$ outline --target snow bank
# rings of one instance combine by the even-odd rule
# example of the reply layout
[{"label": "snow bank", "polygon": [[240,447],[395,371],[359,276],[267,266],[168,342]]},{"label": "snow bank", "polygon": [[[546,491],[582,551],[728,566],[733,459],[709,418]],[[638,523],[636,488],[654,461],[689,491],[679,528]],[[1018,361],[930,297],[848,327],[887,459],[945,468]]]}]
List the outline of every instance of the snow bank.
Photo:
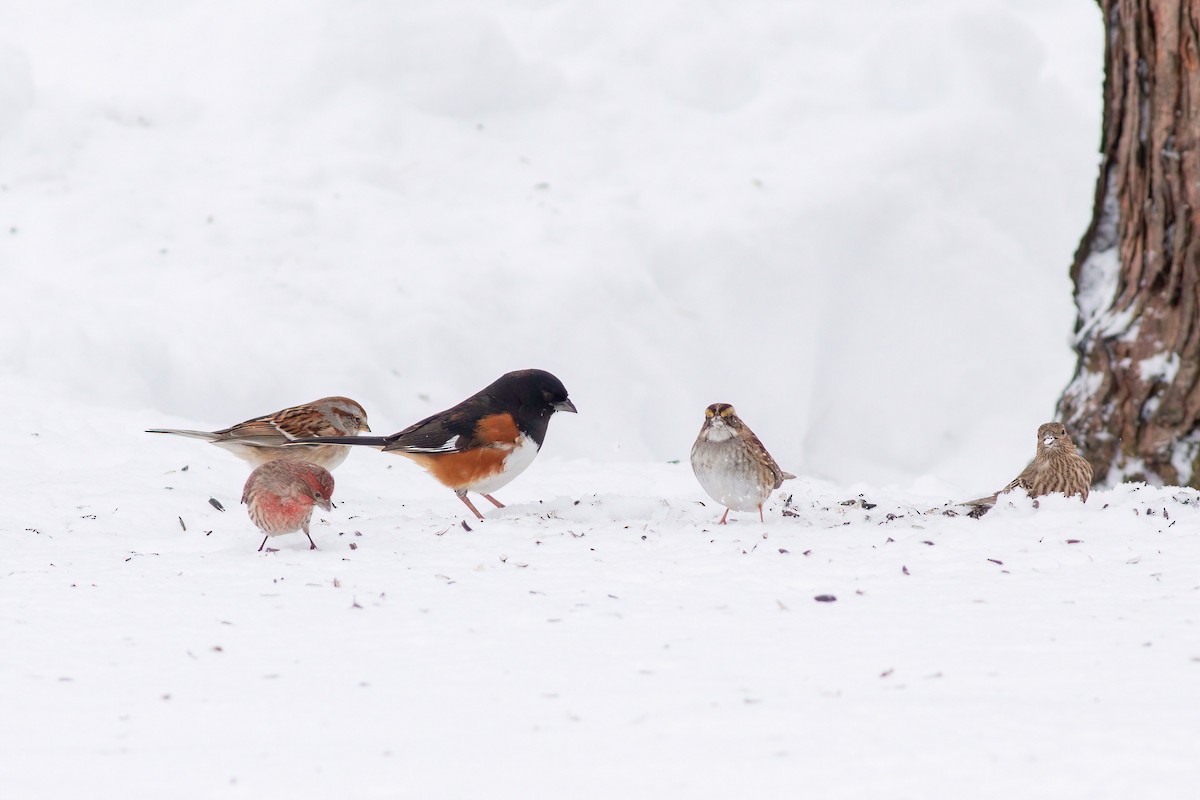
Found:
[{"label": "snow bank", "polygon": [[984,453],[1018,461],[1070,375],[1073,312],[1066,267],[1089,214],[1099,113],[1099,21],[1093,9],[1073,3],[931,3],[773,4],[490,3],[462,0],[417,10],[381,3],[312,2],[255,3],[231,16],[228,7],[38,4],[10,28],[0,87],[32,85],[26,101],[1,100],[4,252],[9,289],[24,300],[0,324],[3,369],[78,402],[177,415],[196,425],[219,425],[335,391],[357,397],[387,431],[453,402],[509,369],[535,365],[559,373],[583,409],[579,426],[554,438],[560,455],[609,461],[684,455],[708,402],[732,401],[793,468],[844,480],[909,480],[928,471],[962,476],[967,483],[994,481]]}]

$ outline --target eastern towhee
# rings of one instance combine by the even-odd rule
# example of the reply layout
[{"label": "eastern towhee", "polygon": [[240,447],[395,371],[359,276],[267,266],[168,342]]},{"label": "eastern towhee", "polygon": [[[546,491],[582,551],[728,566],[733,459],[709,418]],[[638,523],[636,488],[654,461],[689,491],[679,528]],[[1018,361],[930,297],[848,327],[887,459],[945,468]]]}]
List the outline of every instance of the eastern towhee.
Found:
[{"label": "eastern towhee", "polygon": [[484,518],[467,496],[468,491],[480,494],[497,507],[504,506],[490,494],[506,485],[532,463],[546,436],[549,419],[555,411],[577,412],[562,382],[549,372],[533,369],[507,373],[485,388],[450,409],[437,413],[387,437],[320,437],[297,440],[294,444],[330,444],[363,445],[404,456],[420,464],[437,480],[455,492],[477,518]]}]

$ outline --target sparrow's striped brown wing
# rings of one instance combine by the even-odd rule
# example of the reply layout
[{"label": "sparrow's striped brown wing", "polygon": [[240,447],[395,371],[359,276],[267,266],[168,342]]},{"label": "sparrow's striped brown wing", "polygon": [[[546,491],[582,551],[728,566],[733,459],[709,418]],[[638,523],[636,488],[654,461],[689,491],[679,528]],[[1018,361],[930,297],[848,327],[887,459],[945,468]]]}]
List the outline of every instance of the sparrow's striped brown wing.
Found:
[{"label": "sparrow's striped brown wing", "polygon": [[755,455],[756,459],[760,461],[773,477],[774,488],[778,489],[785,479],[791,479],[795,476],[783,470],[770,454],[757,436],[750,428],[743,423],[742,433],[747,445]]}]

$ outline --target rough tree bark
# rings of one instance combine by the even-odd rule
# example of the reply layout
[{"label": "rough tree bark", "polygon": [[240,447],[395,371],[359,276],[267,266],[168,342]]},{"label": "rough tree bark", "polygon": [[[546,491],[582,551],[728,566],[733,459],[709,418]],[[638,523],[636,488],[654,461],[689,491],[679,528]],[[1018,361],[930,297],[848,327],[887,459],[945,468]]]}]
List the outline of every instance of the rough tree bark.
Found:
[{"label": "rough tree bark", "polygon": [[1195,486],[1200,480],[1200,239],[1197,234],[1200,217],[1200,0],[1098,0],[1105,17],[1106,39],[1102,159],[1091,223],[1082,240],[1071,269],[1078,312],[1075,343],[1078,359],[1075,376],[1060,399],[1058,413],[1093,466],[1098,484],[1135,480]]}]

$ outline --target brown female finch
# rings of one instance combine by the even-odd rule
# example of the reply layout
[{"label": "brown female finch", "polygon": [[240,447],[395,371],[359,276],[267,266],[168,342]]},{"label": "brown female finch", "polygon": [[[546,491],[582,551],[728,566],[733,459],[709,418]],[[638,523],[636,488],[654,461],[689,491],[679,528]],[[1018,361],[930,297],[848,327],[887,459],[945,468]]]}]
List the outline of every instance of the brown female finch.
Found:
[{"label": "brown female finch", "polygon": [[1031,497],[1035,498],[1059,491],[1069,497],[1078,495],[1086,503],[1094,473],[1089,462],[1078,453],[1064,425],[1058,422],[1051,422],[1039,426],[1037,447],[1035,457],[1017,477],[998,493],[965,504],[976,506],[982,513],[996,502],[999,495],[1021,487]]},{"label": "brown female finch", "polygon": [[360,431],[369,432],[366,413],[360,404],[348,398],[335,396],[288,408],[243,422],[225,429],[210,432],[178,429],[151,429],[146,432],[170,434],[202,439],[219,446],[256,466],[278,459],[305,461],[332,470],[342,463],[350,452],[348,447],[334,444],[288,447],[283,446],[292,440],[312,437],[357,435]]},{"label": "brown female finch", "polygon": [[317,549],[308,530],[314,504],[327,511],[332,508],[331,498],[334,487],[333,477],[325,468],[305,462],[278,459],[261,465],[252,472],[244,487],[242,503],[247,504],[250,518],[265,536],[258,550],[262,551],[269,537],[302,530],[310,541],[310,549]]}]

